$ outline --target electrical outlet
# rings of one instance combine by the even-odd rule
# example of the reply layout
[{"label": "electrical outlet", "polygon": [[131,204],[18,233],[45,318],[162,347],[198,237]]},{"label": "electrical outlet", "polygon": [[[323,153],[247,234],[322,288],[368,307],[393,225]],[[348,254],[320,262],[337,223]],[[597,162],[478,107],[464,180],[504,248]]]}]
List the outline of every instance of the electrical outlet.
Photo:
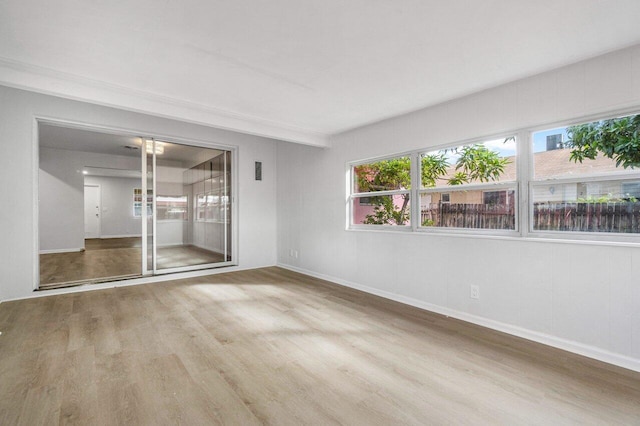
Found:
[{"label": "electrical outlet", "polygon": [[479,299],[479,292],[480,294],[479,286],[477,285],[472,285],[474,284],[470,285],[470,297],[473,299]]},{"label": "electrical outlet", "polygon": [[297,260],[298,256],[298,250],[294,250],[294,258],[296,258]]}]

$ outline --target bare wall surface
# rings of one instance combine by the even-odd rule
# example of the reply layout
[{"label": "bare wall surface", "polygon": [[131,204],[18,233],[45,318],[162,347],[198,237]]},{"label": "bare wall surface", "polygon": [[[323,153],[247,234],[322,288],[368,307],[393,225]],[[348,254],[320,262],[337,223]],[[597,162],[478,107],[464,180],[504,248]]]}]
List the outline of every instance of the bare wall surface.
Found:
[{"label": "bare wall surface", "polygon": [[74,250],[84,247],[84,183],[101,184],[102,208],[101,228],[103,236],[116,235],[141,235],[140,219],[133,218],[131,208],[133,195],[130,189],[140,186],[140,180],[131,179],[83,176],[84,166],[129,169],[140,169],[140,159],[129,157],[41,147],[39,151],[39,230],[40,250]]},{"label": "bare wall surface", "polygon": [[[38,178],[37,143],[35,139],[35,117],[45,117],[138,132],[146,135],[180,140],[187,139],[238,147],[239,163],[239,196],[234,206],[239,211],[239,267],[246,268],[268,266],[276,264],[276,189],[275,158],[276,152],[274,140],[252,136],[75,101],[0,86],[0,145],[4,151],[0,158],[0,197],[6,205],[0,212],[0,300],[31,296],[34,286],[34,272],[37,253],[36,234],[38,217],[34,208],[37,198],[35,191]],[[253,181],[253,167],[256,160],[262,161],[265,169],[262,182]]]},{"label": "bare wall surface", "polygon": [[[635,106],[640,110],[640,46],[631,48],[516,82],[455,101],[416,112],[335,136],[329,150],[280,143],[278,149],[278,263],[369,291],[470,320],[640,370],[640,248],[579,243],[564,243],[516,239],[496,239],[345,230],[346,187],[345,176],[347,162],[474,138],[531,126],[542,125]],[[469,298],[470,284],[480,285],[481,299]]]}]

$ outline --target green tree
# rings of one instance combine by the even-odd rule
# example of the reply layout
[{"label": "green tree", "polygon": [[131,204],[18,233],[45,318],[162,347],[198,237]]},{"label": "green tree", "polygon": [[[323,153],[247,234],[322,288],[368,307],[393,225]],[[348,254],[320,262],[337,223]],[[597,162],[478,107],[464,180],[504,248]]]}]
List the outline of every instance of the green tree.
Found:
[{"label": "green tree", "polygon": [[567,127],[567,132],[569,140],[566,145],[571,148],[570,157],[573,161],[582,163],[586,159],[595,160],[599,153],[615,161],[618,168],[621,164],[624,168],[633,168],[640,167],[640,115],[619,118],[599,121]]},{"label": "green tree", "polygon": [[[452,150],[459,155],[455,165],[455,174],[447,179],[448,185],[457,185],[476,181],[485,182],[498,180],[509,160],[505,158],[501,158],[498,152],[492,151],[480,144],[475,144]],[[411,166],[409,156],[362,165],[354,168],[358,192],[369,192],[393,190],[411,190]],[[398,206],[394,201],[392,196],[372,196],[371,202],[374,207],[373,213],[365,216],[364,224],[389,224],[404,225],[409,219],[409,194],[401,194],[402,203]],[[432,154],[426,154],[421,157],[421,181],[422,187],[435,187],[438,179],[445,179],[450,165],[445,150]]]}]

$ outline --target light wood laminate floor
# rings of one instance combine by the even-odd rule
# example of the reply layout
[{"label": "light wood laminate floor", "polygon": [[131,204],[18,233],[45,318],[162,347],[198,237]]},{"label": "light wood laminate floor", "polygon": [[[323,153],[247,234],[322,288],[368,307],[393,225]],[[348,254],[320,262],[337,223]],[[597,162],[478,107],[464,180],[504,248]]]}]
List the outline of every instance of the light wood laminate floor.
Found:
[{"label": "light wood laminate floor", "polygon": [[[85,251],[77,252],[40,254],[40,288],[51,288],[116,278],[133,278],[141,275],[141,238],[131,238],[85,239]],[[189,245],[180,246],[158,247],[157,252],[158,257],[157,265],[160,269],[224,262],[224,255]]]},{"label": "light wood laminate floor", "polygon": [[318,425],[479,424],[637,424],[640,420],[640,374],[277,268],[270,268],[189,279],[1,303],[0,313],[0,425],[76,424],[89,425],[238,424]]}]

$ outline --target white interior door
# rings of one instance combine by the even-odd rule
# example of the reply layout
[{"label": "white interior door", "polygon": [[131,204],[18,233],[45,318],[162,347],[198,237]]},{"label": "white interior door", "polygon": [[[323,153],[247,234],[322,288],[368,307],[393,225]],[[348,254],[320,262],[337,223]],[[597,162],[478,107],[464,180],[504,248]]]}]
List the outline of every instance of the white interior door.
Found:
[{"label": "white interior door", "polygon": [[101,203],[100,185],[84,185],[84,217],[85,239],[96,238],[100,238]]}]

